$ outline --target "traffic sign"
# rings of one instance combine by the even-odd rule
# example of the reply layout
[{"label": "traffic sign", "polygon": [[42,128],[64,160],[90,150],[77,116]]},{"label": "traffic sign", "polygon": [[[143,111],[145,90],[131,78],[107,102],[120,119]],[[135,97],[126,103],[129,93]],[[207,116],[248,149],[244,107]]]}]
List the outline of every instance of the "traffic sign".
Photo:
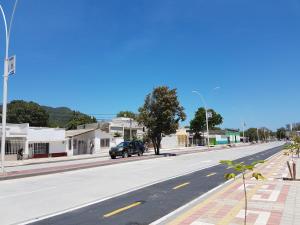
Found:
[{"label": "traffic sign", "polygon": [[8,60],[8,75],[12,75],[16,73],[16,56],[14,55],[15,56],[11,56]]}]

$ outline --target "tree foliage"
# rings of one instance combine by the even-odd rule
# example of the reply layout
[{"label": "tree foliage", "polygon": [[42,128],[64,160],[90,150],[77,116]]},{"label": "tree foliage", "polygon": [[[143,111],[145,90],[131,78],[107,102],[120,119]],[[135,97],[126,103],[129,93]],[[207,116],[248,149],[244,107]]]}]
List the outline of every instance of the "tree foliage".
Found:
[{"label": "tree foliage", "polygon": [[[9,103],[7,107],[7,122],[10,123],[29,123],[30,126],[43,127],[44,127],[48,126],[49,122],[49,114],[38,104],[32,101],[28,102],[21,100],[14,100]],[[2,110],[1,108],[1,112],[2,114]]]},{"label": "tree foliage", "polygon": [[245,131],[245,136],[248,137],[250,142],[257,141],[258,141],[257,132],[257,128],[250,128]]},{"label": "tree foliage", "polygon": [[[202,108],[199,108],[195,114],[195,118],[190,121],[190,127],[193,132],[197,133],[202,132],[206,130],[206,113],[205,108],[201,107]],[[223,117],[212,109],[208,109],[208,112],[210,112],[212,116],[209,118],[208,119],[208,123],[209,129],[216,129],[216,125],[217,126],[223,123]]]},{"label": "tree foliage", "polygon": [[79,113],[81,112],[73,111],[73,116],[69,121],[66,126],[67,130],[77,129],[77,126],[90,123],[96,123],[97,121],[95,117],[88,116],[88,115],[83,114]]},{"label": "tree foliage", "polygon": [[137,118],[137,114],[131,111],[119,111],[121,112],[117,113],[117,117],[123,117],[130,118],[135,120]]},{"label": "tree foliage", "polygon": [[155,154],[159,154],[162,135],[168,135],[176,132],[178,128],[180,121],[184,121],[186,117],[184,112],[184,108],[181,106],[177,96],[177,89],[170,89],[165,86],[161,86],[154,89],[151,93],[146,96],[145,101],[143,106],[139,108],[139,114],[137,119],[139,123],[144,125],[147,129],[147,135],[151,140],[153,144],[155,150]]},{"label": "tree foliage", "polygon": [[286,138],[286,129],[284,127],[280,127],[282,128],[277,129],[276,133],[276,137],[279,139],[283,139]]}]

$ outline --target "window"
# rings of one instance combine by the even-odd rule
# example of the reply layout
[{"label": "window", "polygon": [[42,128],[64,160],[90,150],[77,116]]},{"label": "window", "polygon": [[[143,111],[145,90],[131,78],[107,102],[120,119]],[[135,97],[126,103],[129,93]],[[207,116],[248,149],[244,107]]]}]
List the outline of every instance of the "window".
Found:
[{"label": "window", "polygon": [[110,139],[101,139],[101,147],[109,147],[110,145]]},{"label": "window", "polygon": [[49,143],[34,143],[31,145],[31,149],[33,146],[33,154],[49,154]]},{"label": "window", "polygon": [[71,150],[72,148],[72,139],[69,139],[68,144],[68,149]]},{"label": "window", "polygon": [[77,139],[73,139],[73,149],[77,149]]}]

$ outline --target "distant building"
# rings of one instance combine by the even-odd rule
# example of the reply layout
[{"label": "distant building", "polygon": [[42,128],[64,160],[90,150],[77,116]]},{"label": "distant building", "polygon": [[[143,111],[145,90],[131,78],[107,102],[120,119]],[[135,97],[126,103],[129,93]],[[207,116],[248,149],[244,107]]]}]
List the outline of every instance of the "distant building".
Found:
[{"label": "distant building", "polygon": [[101,130],[110,134],[113,136],[117,137],[121,137],[125,140],[129,140],[131,135],[132,138],[135,138],[142,139],[144,134],[144,127],[139,125],[136,121],[130,118],[118,117],[108,121],[95,123],[82,125],[78,126],[77,129],[101,129]]},{"label": "distant building", "polygon": [[[207,141],[207,132],[201,133],[197,135],[187,128],[181,128],[177,130],[175,134],[167,135],[163,136],[161,144],[161,148],[173,148],[193,146],[202,146],[206,145]],[[209,137],[210,145],[214,145],[229,144],[239,143],[241,140],[240,136],[240,132],[238,130],[228,129],[226,130],[213,130],[209,131]]]}]

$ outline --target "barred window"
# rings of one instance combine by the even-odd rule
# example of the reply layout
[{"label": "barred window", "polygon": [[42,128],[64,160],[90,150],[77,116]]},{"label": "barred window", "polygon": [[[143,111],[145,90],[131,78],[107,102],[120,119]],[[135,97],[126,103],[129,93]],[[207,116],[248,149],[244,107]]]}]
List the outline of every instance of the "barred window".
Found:
[{"label": "barred window", "polygon": [[33,143],[32,148],[33,146],[33,154],[49,154],[49,143]]},{"label": "barred window", "polygon": [[109,147],[110,145],[110,139],[101,139],[101,147]]}]

